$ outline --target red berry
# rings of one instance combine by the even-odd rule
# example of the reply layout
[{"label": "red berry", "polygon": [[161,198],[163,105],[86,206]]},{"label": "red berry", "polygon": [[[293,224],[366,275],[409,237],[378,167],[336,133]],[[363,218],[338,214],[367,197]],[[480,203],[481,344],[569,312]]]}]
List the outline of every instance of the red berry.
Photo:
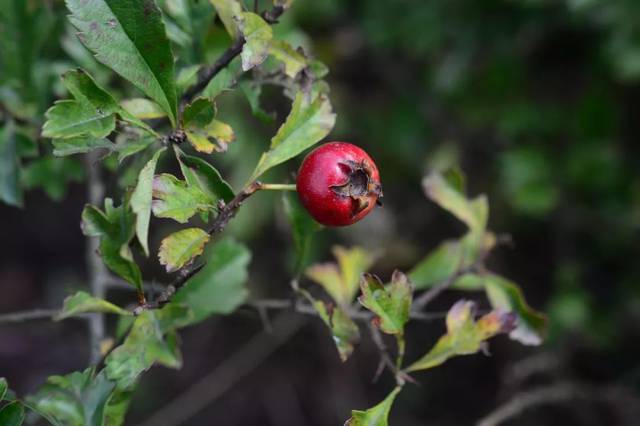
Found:
[{"label": "red berry", "polygon": [[297,178],[297,191],[302,204],[314,219],[320,223],[331,226],[344,226],[352,224],[360,220],[368,214],[382,197],[382,193],[379,173],[375,164],[368,154],[360,148],[352,144],[341,142],[331,142],[318,147],[306,156],[299,170]]}]

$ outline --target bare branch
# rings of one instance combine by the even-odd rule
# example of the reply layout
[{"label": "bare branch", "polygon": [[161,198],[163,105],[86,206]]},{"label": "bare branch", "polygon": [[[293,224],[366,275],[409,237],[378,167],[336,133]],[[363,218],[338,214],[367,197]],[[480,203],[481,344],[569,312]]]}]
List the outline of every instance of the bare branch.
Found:
[{"label": "bare branch", "polygon": [[24,311],[2,314],[0,314],[0,324],[13,323],[26,322],[24,321],[37,320],[44,319],[49,320],[59,312],[59,310],[51,309],[36,309],[32,310]]},{"label": "bare branch", "polygon": [[[186,90],[181,99],[182,105],[191,102],[195,97],[199,93],[207,86],[210,81],[236,57],[241,54],[245,41],[244,37],[240,36],[211,66],[202,69],[198,74],[198,79],[196,83],[187,90]],[[274,24],[278,22],[278,18],[284,13],[285,9],[283,6],[274,6],[271,10],[263,12],[261,16],[268,24]]]}]

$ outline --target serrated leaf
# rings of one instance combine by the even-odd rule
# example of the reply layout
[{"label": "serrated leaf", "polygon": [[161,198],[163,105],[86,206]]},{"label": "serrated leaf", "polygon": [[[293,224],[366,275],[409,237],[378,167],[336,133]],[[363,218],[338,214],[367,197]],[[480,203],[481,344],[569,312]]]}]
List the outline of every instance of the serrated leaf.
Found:
[{"label": "serrated leaf", "polygon": [[231,187],[222,177],[216,168],[206,161],[198,157],[187,155],[174,144],[174,149],[178,159],[182,173],[189,186],[197,186],[208,196],[213,200],[221,199],[228,203],[233,199],[235,195]]},{"label": "serrated leaf", "polygon": [[165,265],[168,273],[176,271],[192,261],[196,257],[203,253],[204,247],[210,238],[209,234],[205,231],[199,228],[190,228],[181,230],[170,235],[162,240],[159,253],[160,264]]},{"label": "serrated leaf", "polygon": [[238,17],[242,14],[242,6],[238,0],[210,0],[225,28],[233,40],[236,39],[239,33],[238,26],[236,19]]},{"label": "serrated leaf", "polygon": [[344,426],[388,426],[388,417],[393,403],[397,395],[400,391],[402,387],[396,387],[384,400],[375,406],[365,411],[353,410],[352,413],[352,417],[346,422]]},{"label": "serrated leaf", "polygon": [[356,324],[341,307],[333,306],[322,301],[311,299],[312,304],[318,313],[320,317],[330,330],[339,355],[342,362],[345,362],[351,355],[354,349],[354,346],[360,342],[360,333]]},{"label": "serrated leaf", "polygon": [[33,395],[28,397],[29,404],[46,417],[66,426],[103,426],[106,409],[115,387],[115,383],[107,379],[106,374],[102,372],[96,375],[92,367],[82,372],[76,372],[63,376],[52,376],[48,378],[46,383]]},{"label": "serrated leaf", "polygon": [[74,137],[61,139],[53,139],[52,143],[53,145],[53,155],[59,157],[89,152],[98,149],[114,150],[115,146],[112,142],[107,139],[88,136],[78,136]]},{"label": "serrated leaf", "polygon": [[191,185],[169,174],[162,174],[155,177],[153,183],[153,192],[152,211],[156,217],[173,219],[181,223],[186,223],[188,219],[199,212],[207,212],[215,207],[215,199],[211,198],[197,186]]},{"label": "serrated leaf", "polygon": [[330,296],[342,307],[347,307],[352,303],[355,296],[358,291],[361,274],[365,272],[373,263],[375,258],[369,252],[359,247],[353,247],[349,249],[339,246],[335,246],[332,250],[334,255],[339,263],[326,263],[313,265],[306,269],[305,274],[307,277],[321,285]]},{"label": "serrated leaf", "polygon": [[24,406],[18,401],[14,401],[9,403],[0,409],[0,425],[5,426],[21,426],[23,423],[25,415],[24,410]]},{"label": "serrated leaf", "polygon": [[167,113],[174,126],[176,122],[177,99],[174,81],[174,61],[160,11],[153,0],[95,0],[88,2],[84,0],[66,0],[66,4],[71,13],[69,19],[79,32],[78,36],[85,46],[95,53],[96,59],[128,80],[161,106]]},{"label": "serrated leaf", "polygon": [[15,126],[13,121],[9,120],[4,128],[0,128],[0,200],[10,205],[17,206],[22,206],[23,200],[22,189],[20,185],[20,169],[19,158],[17,154],[17,150],[15,132]]},{"label": "serrated leaf", "polygon": [[393,274],[391,283],[385,286],[375,275],[367,274],[363,274],[360,284],[362,295],[358,299],[361,304],[376,315],[373,321],[374,325],[381,329],[384,332],[390,334],[403,334],[404,326],[408,321],[411,307],[413,288],[406,275],[396,269]]},{"label": "serrated leaf", "polygon": [[145,98],[132,98],[120,102],[121,107],[133,116],[141,120],[154,119],[165,117],[167,114],[157,103]]},{"label": "serrated leaf", "polygon": [[251,253],[244,245],[231,239],[223,239],[214,244],[210,244],[203,255],[203,259],[206,263],[204,268],[197,274],[191,278],[171,302],[188,306],[194,314],[189,324],[194,324],[202,321],[213,314],[230,314],[247,299],[248,293],[246,286],[248,275],[248,265],[251,258]]},{"label": "serrated leaf", "polygon": [[459,300],[449,311],[446,318],[447,334],[441,337],[432,349],[421,358],[406,368],[407,372],[429,369],[440,365],[450,358],[456,356],[474,354],[484,348],[486,340],[500,333],[507,333],[514,329],[516,319],[515,315],[502,310],[495,310],[483,316],[476,321],[474,317],[475,305],[472,301]]},{"label": "serrated leaf", "polygon": [[130,315],[132,314],[128,311],[103,299],[95,297],[84,291],[80,291],[75,294],[70,296],[65,299],[61,312],[54,317],[54,321],[58,321],[85,313],[95,312],[110,313],[120,315]]},{"label": "serrated leaf", "polygon": [[295,78],[298,73],[308,65],[304,55],[295,49],[287,42],[279,40],[273,40],[269,47],[269,53],[276,59],[284,64],[285,74],[291,78]]},{"label": "serrated leaf", "polygon": [[82,229],[86,236],[100,237],[100,254],[106,266],[113,272],[135,286],[138,290],[142,290],[142,278],[140,270],[133,258],[129,245],[135,233],[135,216],[127,204],[114,208],[111,199],[105,199],[105,212],[100,211],[96,206],[86,205],[82,214]]},{"label": "serrated leaf", "polygon": [[305,102],[303,93],[298,92],[293,103],[291,112],[285,121],[271,141],[270,150],[263,154],[250,180],[252,181],[256,179],[269,169],[294,157],[321,140],[330,132],[334,125],[336,116],[332,112],[331,105],[327,97],[322,94],[309,104]]},{"label": "serrated leaf", "polygon": [[150,221],[153,190],[153,182],[155,170],[159,157],[167,148],[163,148],[155,152],[153,156],[140,171],[135,189],[131,197],[130,204],[133,211],[136,216],[136,235],[146,256],[149,256],[148,239],[148,230]]},{"label": "serrated leaf", "polygon": [[282,199],[285,213],[290,224],[292,231],[294,243],[296,250],[296,258],[294,270],[295,275],[299,274],[307,261],[308,254],[314,234],[322,228],[306,211],[299,201],[297,194],[289,191],[284,191]]},{"label": "serrated leaf", "polygon": [[113,350],[107,357],[105,361],[105,366],[106,375],[109,379],[117,382],[118,389],[128,390],[132,388],[141,373],[147,370],[156,363],[172,368],[180,368],[182,362],[177,343],[177,336],[174,331],[190,322],[192,314],[190,310],[185,307],[174,305],[169,305],[158,311],[146,311],[137,317],[130,331],[122,345]]},{"label": "serrated leaf", "polygon": [[251,12],[243,12],[237,18],[238,26],[245,39],[245,43],[241,52],[242,66],[243,71],[247,71],[262,63],[267,57],[269,53],[269,49],[273,36],[273,31],[269,24],[265,22],[263,18],[256,14]]}]

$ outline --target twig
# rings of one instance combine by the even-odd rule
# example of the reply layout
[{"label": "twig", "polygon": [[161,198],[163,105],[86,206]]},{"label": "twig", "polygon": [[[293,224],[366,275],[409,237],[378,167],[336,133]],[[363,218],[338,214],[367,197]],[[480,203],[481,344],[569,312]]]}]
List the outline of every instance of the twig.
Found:
[{"label": "twig", "polygon": [[2,314],[0,314],[0,324],[11,323],[16,323],[33,320],[50,319],[58,313],[59,313],[59,310],[51,309],[35,309],[33,310],[24,311]]},{"label": "twig", "polygon": [[[209,236],[222,232],[232,218],[236,215],[238,210],[246,199],[262,188],[262,183],[258,181],[254,181],[241,191],[227,204],[221,206],[219,213],[208,231]],[[142,304],[133,311],[136,316],[146,310],[162,308],[165,304],[169,303],[175,294],[186,284],[188,280],[203,268],[204,264],[196,265],[192,264],[181,269],[178,275],[171,284],[167,286],[163,292],[154,301]]]},{"label": "twig", "polygon": [[274,320],[273,327],[273,333],[261,332],[246,343],[230,357],[215,368],[183,393],[178,396],[138,426],[168,426],[181,425],[236,385],[240,380],[266,360],[273,353],[306,324],[304,320],[293,318],[291,314],[283,313]]},{"label": "twig", "polygon": [[[94,296],[101,299],[105,297],[106,289],[106,278],[108,275],[105,266],[98,253],[99,245],[99,239],[92,237],[86,237],[86,259],[89,287],[91,293]],[[105,191],[98,163],[98,152],[90,152],[85,159],[88,176],[87,187],[87,194],[88,202],[93,205],[98,205],[102,202]],[[95,313],[90,315],[89,320],[90,348],[90,363],[94,364],[100,361],[101,355],[101,344],[105,336],[105,319],[103,313]]]},{"label": "twig", "polygon": [[[217,74],[223,69],[236,57],[241,53],[245,42],[245,38],[241,36],[210,66],[202,69],[198,74],[198,79],[196,83],[183,93],[181,100],[183,105],[192,101],[198,93],[200,93]],[[263,12],[261,16],[267,23],[272,24],[277,23],[279,18],[285,10],[284,6],[274,6],[271,10]]]},{"label": "twig", "polygon": [[408,381],[414,383],[416,383],[414,379],[406,373],[401,370],[392,359],[388,351],[388,349],[378,328],[373,323],[368,323],[368,327],[372,340],[378,349],[381,357],[379,366],[372,381],[377,381],[385,366],[393,373],[398,386],[403,386]]},{"label": "twig", "polygon": [[443,292],[453,285],[457,279],[466,274],[478,270],[481,266],[484,260],[484,256],[481,255],[478,260],[468,267],[458,268],[457,271],[446,279],[438,283],[414,299],[413,305],[415,309],[422,310],[427,305],[435,299]]}]

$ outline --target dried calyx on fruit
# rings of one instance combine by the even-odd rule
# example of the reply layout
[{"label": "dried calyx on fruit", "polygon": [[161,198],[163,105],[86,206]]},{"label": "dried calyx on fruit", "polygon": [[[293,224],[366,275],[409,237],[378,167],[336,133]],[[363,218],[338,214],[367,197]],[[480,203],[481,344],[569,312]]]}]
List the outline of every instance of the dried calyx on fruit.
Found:
[{"label": "dried calyx on fruit", "polygon": [[314,219],[323,224],[331,226],[343,226],[352,224],[358,221],[368,214],[376,204],[380,204],[382,192],[378,169],[373,161],[366,152],[354,145],[342,142],[332,142],[323,145],[311,152],[304,160],[300,168],[297,179],[297,190],[302,203]]}]

